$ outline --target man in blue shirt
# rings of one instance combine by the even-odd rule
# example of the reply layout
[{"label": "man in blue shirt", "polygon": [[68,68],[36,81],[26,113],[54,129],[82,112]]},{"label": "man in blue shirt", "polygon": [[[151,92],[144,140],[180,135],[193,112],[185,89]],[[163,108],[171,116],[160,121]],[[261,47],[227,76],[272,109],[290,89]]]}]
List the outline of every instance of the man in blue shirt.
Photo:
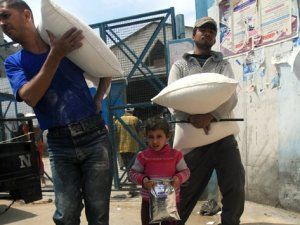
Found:
[{"label": "man in blue shirt", "polygon": [[84,36],[81,30],[72,28],[60,37],[55,37],[49,30],[50,45],[46,44],[39,35],[33,21],[32,12],[28,5],[23,0],[5,0],[0,2],[0,24],[3,32],[13,40],[21,45],[23,49],[8,57],[5,62],[5,69],[16,99],[20,101],[24,101],[33,108],[42,130],[48,130],[48,137],[49,155],[54,183],[56,210],[53,217],[55,223],[75,225],[80,224],[80,216],[83,206],[82,197],[85,205],[87,219],[90,225],[107,225],[109,220],[109,201],[112,181],[111,172],[111,149],[104,123],[99,115],[101,102],[112,78],[102,78],[96,94],[93,100],[85,81],[82,70],[65,57],[69,53],[81,47]]}]

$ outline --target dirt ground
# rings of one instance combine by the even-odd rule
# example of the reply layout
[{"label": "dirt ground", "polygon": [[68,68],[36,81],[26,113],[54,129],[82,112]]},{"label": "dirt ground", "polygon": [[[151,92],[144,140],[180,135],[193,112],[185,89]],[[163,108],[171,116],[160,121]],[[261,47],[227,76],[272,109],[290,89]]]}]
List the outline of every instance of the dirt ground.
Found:
[{"label": "dirt ground", "polygon": [[[54,202],[54,195],[52,191],[46,191],[53,188],[48,180],[47,185],[43,192],[43,200],[25,205],[22,201],[15,202],[9,210],[0,216],[0,225],[4,224],[23,225],[50,225],[54,224],[52,220],[52,215],[55,209]],[[241,219],[243,225],[300,225],[300,214],[273,207],[263,205],[250,202],[246,202],[245,211]],[[140,210],[141,198],[138,196],[130,199],[126,191],[113,191],[111,197],[110,220],[110,225],[122,225],[126,224],[135,225],[140,225]],[[186,225],[210,225],[217,225],[220,221],[220,215],[218,214],[214,216],[202,216],[198,213],[203,203],[199,201]],[[11,202],[11,200],[2,200],[0,202],[0,213],[4,211]],[[88,225],[83,211],[81,219],[83,225]]]},{"label": "dirt ground", "polygon": [[[55,208],[53,202],[47,203],[47,199],[44,199],[45,202],[41,203],[29,204],[26,205],[19,202],[15,203],[7,212],[0,216],[0,224],[27,225],[50,225],[54,224],[52,220],[52,214]],[[242,225],[300,225],[300,214],[295,213],[276,208],[253,203],[251,202],[246,202],[245,212],[242,217]],[[112,198],[111,202],[110,217],[110,225],[123,225],[125,224],[136,225],[141,225],[139,212],[140,208],[140,197],[134,198],[126,198],[122,199],[118,198]],[[186,225],[199,225],[212,224],[217,225],[219,222],[219,215],[211,216],[200,216],[198,212],[201,206],[202,202],[199,202]],[[0,200],[0,213],[9,205],[10,201],[6,200]],[[84,213],[82,213],[82,224],[87,225]],[[118,193],[114,192],[113,195]]]},{"label": "dirt ground", "polygon": [[[8,224],[19,225],[50,225],[54,224],[52,220],[52,215],[55,209],[54,202],[54,198],[52,183],[47,179],[46,186],[43,190],[43,200],[29,204],[25,204],[20,201],[15,202],[8,211],[1,215],[1,212],[3,212],[11,202],[11,200],[0,199],[0,225]],[[246,225],[300,225],[300,213],[297,213],[281,209],[263,205],[250,202],[246,202],[244,213],[241,219],[241,224]],[[110,225],[140,225],[140,209],[141,199],[139,196],[132,198],[128,196],[127,192],[123,191],[112,191],[110,213]],[[185,225],[217,225],[220,221],[220,215],[218,214],[214,216],[202,216],[198,213],[203,203],[199,201],[188,221]],[[48,159],[44,160],[47,173],[51,176],[51,175],[48,163]],[[83,210],[81,218],[83,225],[88,225]],[[0,193],[0,197],[5,195]]]}]

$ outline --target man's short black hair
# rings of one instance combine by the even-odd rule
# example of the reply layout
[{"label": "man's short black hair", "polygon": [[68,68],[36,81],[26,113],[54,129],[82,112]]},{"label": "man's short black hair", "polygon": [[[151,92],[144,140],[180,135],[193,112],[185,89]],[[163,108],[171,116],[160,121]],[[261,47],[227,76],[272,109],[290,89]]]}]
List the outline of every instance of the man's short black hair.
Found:
[{"label": "man's short black hair", "polygon": [[21,0],[0,0],[0,5],[2,5],[6,3],[6,7],[8,8],[12,8],[17,10],[21,12],[22,12],[27,9],[28,10],[32,13],[32,11],[28,4],[25,1]]},{"label": "man's short black hair", "polygon": [[169,124],[164,118],[156,117],[151,117],[153,118],[149,118],[146,122],[145,130],[147,135],[149,131],[159,130],[163,130],[167,137],[170,133],[170,128]]}]

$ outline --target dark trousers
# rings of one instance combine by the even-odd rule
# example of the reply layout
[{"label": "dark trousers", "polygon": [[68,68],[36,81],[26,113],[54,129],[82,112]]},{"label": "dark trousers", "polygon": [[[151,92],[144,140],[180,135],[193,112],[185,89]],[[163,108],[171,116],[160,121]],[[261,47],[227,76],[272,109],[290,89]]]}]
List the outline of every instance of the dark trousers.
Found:
[{"label": "dark trousers", "polygon": [[124,166],[125,166],[127,175],[128,181],[131,182],[129,178],[129,171],[131,167],[133,162],[134,162],[135,154],[137,153],[130,152],[126,152],[124,153],[120,153],[121,158]]},{"label": "dark trousers", "polygon": [[188,181],[181,185],[180,209],[180,214],[181,220],[180,225],[184,225],[208,183],[214,169],[216,169],[219,187],[222,194],[222,205],[223,205],[221,217],[222,225],[238,225],[240,222],[240,218],[244,210],[245,194],[244,188],[245,184],[245,172],[241,160],[240,154],[237,143],[233,135],[231,135],[214,143],[204,146],[196,148],[184,156],[184,158],[191,172],[191,175]]},{"label": "dark trousers", "polygon": [[[141,213],[142,225],[150,225],[149,223],[150,221],[149,202],[148,202],[143,199],[142,202]],[[176,225],[179,223],[176,221],[165,221],[161,222],[161,225]],[[159,223],[154,223],[156,224],[150,224],[153,225],[159,225]]]},{"label": "dark trousers", "polygon": [[126,170],[129,170],[131,166],[134,161],[134,160],[136,153],[132,152],[124,152],[120,153],[121,158],[125,167],[126,167]]}]

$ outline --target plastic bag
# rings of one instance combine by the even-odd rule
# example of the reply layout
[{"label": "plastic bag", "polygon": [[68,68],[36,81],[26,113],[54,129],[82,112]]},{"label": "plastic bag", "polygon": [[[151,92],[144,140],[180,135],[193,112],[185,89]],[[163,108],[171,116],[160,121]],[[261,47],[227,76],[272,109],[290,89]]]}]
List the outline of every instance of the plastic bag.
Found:
[{"label": "plastic bag", "polygon": [[213,199],[210,199],[212,200],[209,200],[203,204],[200,210],[200,214],[204,216],[210,216],[214,215],[220,211],[221,211],[221,209],[217,202]]},{"label": "plastic bag", "polygon": [[176,195],[174,187],[171,184],[171,180],[169,179],[156,179],[152,181],[154,181],[155,185],[151,190],[150,193],[150,208],[149,206],[150,214],[150,224],[157,223],[164,221],[175,221],[180,220],[176,204]]}]

